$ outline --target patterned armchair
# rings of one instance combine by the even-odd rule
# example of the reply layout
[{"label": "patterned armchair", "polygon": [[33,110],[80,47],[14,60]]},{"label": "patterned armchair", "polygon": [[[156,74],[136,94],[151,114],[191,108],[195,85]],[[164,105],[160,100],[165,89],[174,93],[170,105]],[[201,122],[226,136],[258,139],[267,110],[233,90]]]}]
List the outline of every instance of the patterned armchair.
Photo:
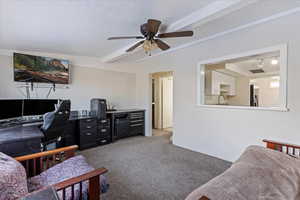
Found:
[{"label": "patterned armchair", "polygon": [[66,147],[49,151],[13,158],[10,157],[0,152],[0,200],[12,200],[26,195],[31,192],[41,189],[48,186],[53,186],[56,190],[60,198],[60,199],[67,200],[83,199],[98,200],[100,199],[100,192],[104,193],[108,189],[108,185],[106,182],[106,178],[102,175],[108,171],[105,168],[95,169],[88,164],[83,156],[75,156],[75,152],[78,148],[75,144],[74,146]]}]

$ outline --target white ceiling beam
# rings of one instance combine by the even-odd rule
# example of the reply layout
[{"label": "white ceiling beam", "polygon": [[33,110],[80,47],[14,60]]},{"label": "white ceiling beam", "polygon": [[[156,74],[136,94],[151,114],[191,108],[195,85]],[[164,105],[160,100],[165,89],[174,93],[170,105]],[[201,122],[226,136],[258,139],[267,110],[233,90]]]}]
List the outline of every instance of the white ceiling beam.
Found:
[{"label": "white ceiling beam", "polygon": [[[175,22],[168,26],[165,32],[177,31],[184,28],[189,27],[195,27],[208,22],[215,19],[223,16],[227,14],[257,1],[259,0],[220,0],[215,2],[214,2],[203,8],[198,10],[183,18]],[[117,60],[122,57],[127,56],[135,52],[135,51],[131,53],[126,53],[126,50],[135,44],[136,42],[117,50],[101,59],[102,62],[107,63],[113,62]]]},{"label": "white ceiling beam", "polygon": [[133,46],[133,45],[137,43],[138,42],[133,43],[115,51],[112,53],[100,59],[104,63],[111,63],[118,60],[119,59],[125,56],[127,56],[134,53],[138,48],[134,51],[132,52],[126,52],[126,50]]},{"label": "white ceiling beam", "polygon": [[246,29],[251,27],[269,22],[280,18],[295,14],[300,12],[300,7],[297,7],[292,9],[278,13],[268,17],[251,22],[234,28],[217,33],[213,35],[196,40],[170,49],[171,50],[164,51],[154,54],[150,55],[152,57],[148,56],[140,59],[135,62],[141,62],[151,58],[173,52],[182,49],[203,43],[207,41],[215,39],[232,33]]},{"label": "white ceiling beam", "polygon": [[215,19],[221,17],[230,13],[236,10],[258,1],[259,0],[221,0],[214,2],[203,8],[198,10],[168,26],[166,31],[168,32],[170,31],[174,31],[186,28],[187,27],[196,27]]}]

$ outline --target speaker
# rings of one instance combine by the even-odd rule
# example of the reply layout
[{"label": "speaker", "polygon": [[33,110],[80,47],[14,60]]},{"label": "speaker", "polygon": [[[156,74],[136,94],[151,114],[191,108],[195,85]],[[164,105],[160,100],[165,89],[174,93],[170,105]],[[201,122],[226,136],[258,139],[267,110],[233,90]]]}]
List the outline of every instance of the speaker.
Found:
[{"label": "speaker", "polygon": [[107,118],[106,113],[107,108],[107,104],[105,99],[91,99],[90,106],[91,104],[91,112],[96,115],[98,119],[105,119]]}]

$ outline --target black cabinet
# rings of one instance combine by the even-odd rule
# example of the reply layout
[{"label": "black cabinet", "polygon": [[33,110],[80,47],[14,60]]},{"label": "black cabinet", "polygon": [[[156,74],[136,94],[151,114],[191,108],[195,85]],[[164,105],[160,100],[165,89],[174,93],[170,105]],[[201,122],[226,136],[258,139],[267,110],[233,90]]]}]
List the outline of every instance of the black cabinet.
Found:
[{"label": "black cabinet", "polygon": [[[76,140],[76,144],[78,144],[80,150],[81,150],[101,145],[108,144],[117,140],[120,139],[132,136],[145,135],[145,110],[131,110],[129,111],[115,111],[107,112],[107,118],[100,118],[97,116],[93,116],[81,117],[73,118],[76,127],[75,129],[77,133]],[[70,145],[73,139],[69,136],[70,137],[66,137],[66,141],[68,141]],[[74,127],[74,125],[71,126]]]},{"label": "black cabinet", "polygon": [[131,110],[127,111],[116,111],[108,112],[108,115],[111,120],[112,124],[112,141],[115,141],[122,138],[131,137],[129,136],[145,135],[145,111],[143,110]]},{"label": "black cabinet", "polygon": [[80,151],[81,150],[86,149],[92,147],[97,146],[97,119],[95,118],[86,118],[84,119],[80,119],[78,125],[79,126],[77,130],[78,130],[78,137],[79,141],[78,142]]}]

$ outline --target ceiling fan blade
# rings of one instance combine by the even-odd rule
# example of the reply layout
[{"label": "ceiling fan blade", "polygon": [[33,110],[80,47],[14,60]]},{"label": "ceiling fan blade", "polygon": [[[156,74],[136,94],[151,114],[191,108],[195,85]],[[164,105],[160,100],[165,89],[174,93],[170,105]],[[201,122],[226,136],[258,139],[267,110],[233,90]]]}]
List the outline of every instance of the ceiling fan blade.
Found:
[{"label": "ceiling fan blade", "polygon": [[189,37],[193,36],[193,31],[184,31],[180,32],[176,32],[164,33],[158,34],[158,36],[156,37],[161,38],[165,38],[180,37]]},{"label": "ceiling fan blade", "polygon": [[149,31],[155,34],[157,33],[161,24],[161,21],[153,19],[149,19],[147,23],[148,25]]},{"label": "ceiling fan blade", "polygon": [[123,37],[112,37],[108,38],[108,40],[112,40],[125,39],[144,39],[144,37],[142,36],[125,36]]},{"label": "ceiling fan blade", "polygon": [[131,52],[132,51],[144,43],[144,41],[141,41],[137,43],[125,51],[127,52]]},{"label": "ceiling fan blade", "polygon": [[153,40],[155,41],[158,47],[162,50],[166,50],[170,48],[170,46],[161,40],[159,39],[158,39]]}]

